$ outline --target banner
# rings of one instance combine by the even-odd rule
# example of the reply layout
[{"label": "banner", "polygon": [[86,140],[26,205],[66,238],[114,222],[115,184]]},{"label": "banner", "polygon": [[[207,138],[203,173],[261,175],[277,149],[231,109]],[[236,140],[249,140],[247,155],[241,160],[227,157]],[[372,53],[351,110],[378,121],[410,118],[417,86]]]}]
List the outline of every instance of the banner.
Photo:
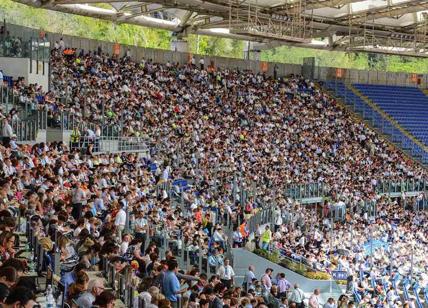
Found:
[{"label": "banner", "polygon": [[39,38],[43,40],[44,40],[46,36],[46,33],[42,28],[39,33]]},{"label": "banner", "polygon": [[345,75],[345,71],[346,73],[345,69],[340,68],[336,68],[336,77],[339,78],[343,78]]},{"label": "banner", "polygon": [[332,271],[332,276],[334,280],[347,280],[348,274],[346,271]]},{"label": "banner", "polygon": [[120,56],[120,44],[116,43],[113,45],[113,55]]},{"label": "banner", "polygon": [[268,70],[268,63],[264,61],[260,62],[260,68],[261,72],[266,73]]}]

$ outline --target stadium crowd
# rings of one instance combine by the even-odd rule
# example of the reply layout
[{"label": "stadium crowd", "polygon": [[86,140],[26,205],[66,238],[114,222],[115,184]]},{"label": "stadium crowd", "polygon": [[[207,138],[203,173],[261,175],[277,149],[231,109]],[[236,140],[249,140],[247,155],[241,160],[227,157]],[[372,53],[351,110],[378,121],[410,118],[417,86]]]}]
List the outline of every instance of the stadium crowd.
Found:
[{"label": "stadium crowd", "polygon": [[[149,157],[142,158],[134,154],[95,154],[72,149],[62,143],[22,145],[8,139],[0,149],[1,198],[0,208],[6,210],[14,204],[24,215],[31,215],[31,223],[39,236],[54,238],[53,229],[63,234],[60,238],[61,259],[74,268],[62,277],[67,289],[67,299],[105,308],[115,300],[97,278],[90,280],[85,272],[97,265],[101,258],[108,258],[119,271],[132,265],[141,282],[140,288],[148,306],[175,307],[181,293],[189,306],[302,307],[303,297],[298,285],[292,287],[281,275],[272,283],[270,269],[259,280],[249,274],[242,288],[233,283],[233,271],[224,254],[231,236],[236,247],[250,243],[245,223],[263,204],[276,204],[275,230],[266,229],[253,237],[260,238],[260,248],[281,250],[284,255],[296,259],[303,258],[314,269],[330,272],[334,269],[345,270],[356,279],[353,289],[361,293],[368,306],[381,307],[382,302],[396,308],[399,299],[380,295],[388,292],[382,284],[374,291],[366,277],[381,280],[397,270],[407,276],[410,264],[409,243],[413,243],[413,273],[422,283],[427,282],[427,217],[376,195],[376,186],[383,180],[424,180],[426,175],[423,169],[387,143],[362,123],[357,121],[332,98],[309,81],[296,76],[275,80],[265,75],[244,71],[154,63],[148,59],[136,64],[128,57],[117,59],[101,53],[76,53],[64,55],[59,47],[53,51],[51,60],[52,90],[46,93],[39,87],[15,83],[14,90],[22,102],[31,102],[34,109],[47,109],[52,119],[61,119],[60,113],[65,111],[74,115],[78,123],[90,123],[100,126],[121,123],[122,134],[144,139],[151,148]],[[168,251],[162,260],[155,243],[166,234],[174,245],[205,256],[218,275],[209,277],[192,269],[179,274],[173,251]],[[330,199],[318,214],[283,196],[282,191],[288,183],[324,183]],[[159,184],[184,177],[194,184],[183,194],[181,206],[168,191],[158,190]],[[334,205],[340,202],[353,209],[351,219],[334,223],[334,232],[329,218]],[[234,181],[243,189],[256,188],[251,198],[244,200],[232,195]],[[371,221],[364,207],[366,200],[377,200],[378,214],[375,221]],[[3,246],[2,263],[15,259],[8,238],[0,242]],[[374,239],[389,243],[389,247],[376,247],[369,255],[364,245]],[[354,307],[344,297],[339,303],[329,300],[324,307]],[[131,214],[132,233],[126,231],[127,211]],[[181,290],[177,276],[190,282],[185,290]],[[233,222],[234,234],[225,234],[229,218]],[[318,295],[316,290],[309,300],[317,308]],[[371,222],[370,233],[366,227]]]}]

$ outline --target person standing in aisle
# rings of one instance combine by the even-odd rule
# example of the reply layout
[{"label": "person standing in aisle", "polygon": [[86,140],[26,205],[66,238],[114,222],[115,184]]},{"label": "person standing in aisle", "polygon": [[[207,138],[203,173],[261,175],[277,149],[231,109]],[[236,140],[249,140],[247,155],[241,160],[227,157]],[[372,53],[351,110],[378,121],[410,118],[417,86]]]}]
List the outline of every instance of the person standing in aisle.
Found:
[{"label": "person standing in aisle", "polygon": [[229,259],[225,259],[224,262],[224,264],[220,266],[217,273],[219,276],[221,281],[228,289],[232,287],[234,283],[234,279],[235,273],[230,263]]}]

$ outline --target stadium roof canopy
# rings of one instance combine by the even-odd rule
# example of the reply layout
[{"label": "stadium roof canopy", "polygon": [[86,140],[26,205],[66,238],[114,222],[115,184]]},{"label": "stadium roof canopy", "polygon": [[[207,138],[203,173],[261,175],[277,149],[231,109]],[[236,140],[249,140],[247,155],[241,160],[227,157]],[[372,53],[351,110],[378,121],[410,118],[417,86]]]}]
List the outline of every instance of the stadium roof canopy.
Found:
[{"label": "stadium roof canopy", "polygon": [[[179,38],[191,33],[211,35],[241,39],[257,42],[257,48],[270,48],[286,44],[305,47],[322,48],[333,50],[364,51],[421,56],[428,56],[428,0],[251,0],[149,0],[135,1],[97,0],[14,0],[32,6],[109,20],[119,23],[127,23],[170,30],[176,33]],[[99,3],[108,4],[100,7]]]}]

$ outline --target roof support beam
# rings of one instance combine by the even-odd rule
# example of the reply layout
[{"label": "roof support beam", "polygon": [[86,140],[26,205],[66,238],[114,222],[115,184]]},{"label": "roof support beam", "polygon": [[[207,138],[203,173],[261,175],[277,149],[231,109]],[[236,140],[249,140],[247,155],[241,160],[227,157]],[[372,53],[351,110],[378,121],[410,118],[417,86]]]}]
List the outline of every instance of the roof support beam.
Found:
[{"label": "roof support beam", "polygon": [[[327,7],[341,7],[345,5],[353,3],[363,1],[361,0],[327,0],[321,1],[323,0],[315,1],[317,0],[307,1],[306,6],[302,5],[302,9],[311,10]],[[294,10],[299,6],[298,3],[289,3],[291,4],[280,5],[269,8],[269,12],[274,13],[278,13],[285,12],[290,9]]]},{"label": "roof support beam", "polygon": [[383,6],[372,8],[362,11],[357,12],[353,14],[340,17],[339,20],[344,21],[350,20],[354,23],[362,23],[368,21],[386,17],[392,17],[399,16],[404,14],[417,12],[419,11],[428,10],[428,0],[412,0],[407,2],[401,3],[397,3],[396,5],[388,6]]}]

